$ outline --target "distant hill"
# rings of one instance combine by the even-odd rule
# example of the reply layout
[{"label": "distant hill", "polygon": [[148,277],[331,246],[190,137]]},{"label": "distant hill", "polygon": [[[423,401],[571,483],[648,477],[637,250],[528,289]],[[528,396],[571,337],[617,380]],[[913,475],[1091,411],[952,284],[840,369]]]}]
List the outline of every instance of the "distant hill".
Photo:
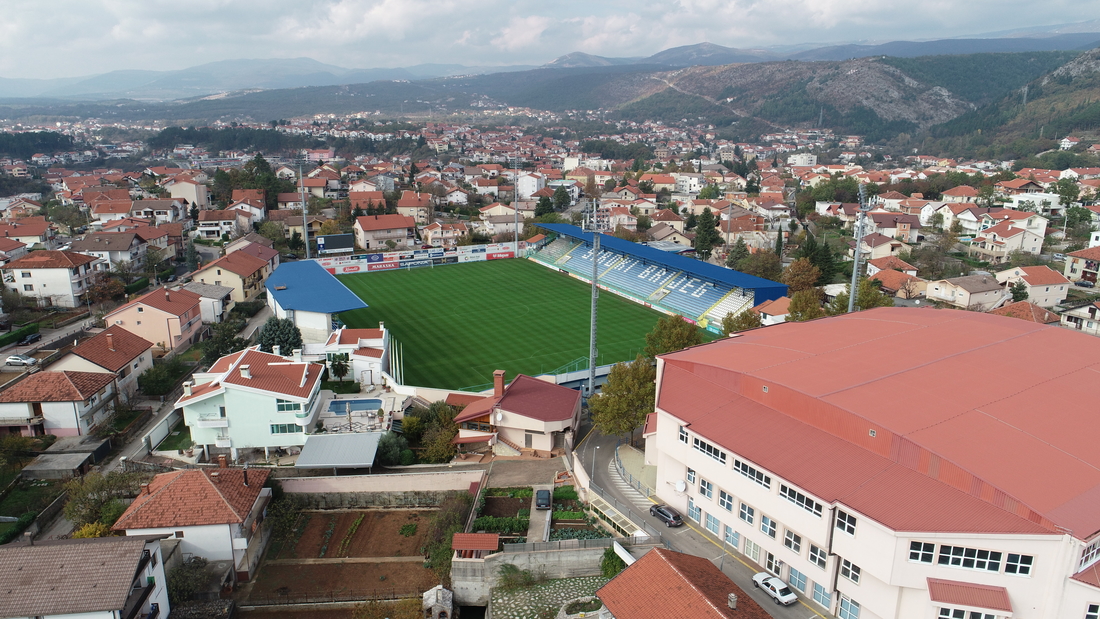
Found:
[{"label": "distant hill", "polygon": [[875,56],[914,57],[936,55],[952,55],[1006,52],[1026,52],[1072,50],[1085,50],[1100,45],[1100,33],[1095,32],[1064,34],[1044,37],[985,38],[981,39],[946,39],[922,42],[898,41],[877,45],[842,45],[818,48],[793,54],[789,58],[799,60],[841,60]]}]

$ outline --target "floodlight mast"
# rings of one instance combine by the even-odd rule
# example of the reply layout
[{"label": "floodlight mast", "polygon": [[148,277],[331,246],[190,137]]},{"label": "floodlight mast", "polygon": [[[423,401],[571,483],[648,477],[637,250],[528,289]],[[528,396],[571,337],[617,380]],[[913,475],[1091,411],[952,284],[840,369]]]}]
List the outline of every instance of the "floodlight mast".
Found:
[{"label": "floodlight mast", "polygon": [[597,341],[598,307],[599,288],[598,284],[599,270],[598,260],[600,249],[600,232],[598,228],[596,214],[598,203],[598,199],[589,199],[592,207],[590,216],[588,220],[588,226],[593,236],[593,242],[591,296],[590,335],[589,370],[587,396],[595,395],[596,363],[598,354]]},{"label": "floodlight mast", "polygon": [[866,193],[866,185],[860,184],[858,189],[860,202],[857,229],[855,243],[852,277],[849,293],[848,307],[847,312],[850,313],[854,311],[857,292],[860,265],[861,245],[864,234],[866,215],[872,208],[872,204]]}]

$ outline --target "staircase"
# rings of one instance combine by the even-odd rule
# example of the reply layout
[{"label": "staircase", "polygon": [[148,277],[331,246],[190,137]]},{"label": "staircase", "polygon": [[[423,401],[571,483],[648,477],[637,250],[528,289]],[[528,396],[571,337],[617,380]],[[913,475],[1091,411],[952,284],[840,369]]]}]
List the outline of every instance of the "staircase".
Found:
[{"label": "staircase", "polygon": [[521,456],[524,450],[517,445],[505,439],[498,433],[496,435],[497,440],[493,447],[493,453],[497,455],[508,456]]}]

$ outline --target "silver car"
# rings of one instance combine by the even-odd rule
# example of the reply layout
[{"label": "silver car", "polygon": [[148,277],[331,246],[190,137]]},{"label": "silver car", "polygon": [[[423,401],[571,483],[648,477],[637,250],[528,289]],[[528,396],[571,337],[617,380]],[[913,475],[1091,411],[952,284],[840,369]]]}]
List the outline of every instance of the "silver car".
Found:
[{"label": "silver car", "polygon": [[32,366],[38,364],[38,359],[27,355],[19,354],[15,354],[7,357],[5,365],[10,366]]},{"label": "silver car", "polygon": [[760,588],[773,598],[776,604],[780,604],[786,606],[793,604],[798,601],[798,598],[784,581],[765,572],[761,572],[754,575],[752,579],[754,587]]}]

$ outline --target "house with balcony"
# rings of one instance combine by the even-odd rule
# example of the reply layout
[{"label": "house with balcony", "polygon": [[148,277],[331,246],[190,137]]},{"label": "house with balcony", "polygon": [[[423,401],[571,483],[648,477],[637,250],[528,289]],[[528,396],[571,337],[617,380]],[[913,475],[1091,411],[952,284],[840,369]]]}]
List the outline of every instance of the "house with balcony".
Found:
[{"label": "house with balcony", "polygon": [[1026,267],[1016,267],[997,272],[994,276],[1007,288],[1021,281],[1025,283],[1028,301],[1041,307],[1049,308],[1062,303],[1065,299],[1071,286],[1069,280],[1059,273],[1044,265]]},{"label": "house with balcony", "polygon": [[63,370],[35,372],[0,393],[0,427],[6,428],[8,433],[30,435],[80,436],[89,434],[113,413],[117,392],[115,375],[111,373]]},{"label": "house with balcony", "polygon": [[994,308],[1006,295],[1003,285],[996,278],[986,275],[972,275],[928,282],[925,291],[926,296],[929,301],[936,301],[962,309],[967,309],[984,312]]},{"label": "house with balcony", "polygon": [[245,251],[235,251],[216,260],[194,272],[192,276],[193,281],[218,286],[225,286],[233,289],[232,298],[233,302],[243,302],[251,300],[263,291],[263,284],[272,271],[270,263]]},{"label": "house with balcony", "polygon": [[4,583],[4,595],[0,596],[0,617],[32,617],[36,619],[163,619],[169,617],[170,609],[164,563],[159,542],[165,535],[154,536],[108,537],[89,539],[42,540],[29,544],[9,544],[0,546],[0,582]]},{"label": "house with balcony", "polygon": [[53,249],[57,246],[56,239],[56,226],[40,216],[22,218],[14,222],[0,224],[0,237],[12,239],[23,243],[31,249]]},{"label": "house with balcony", "polygon": [[203,323],[212,324],[223,322],[228,316],[235,304],[232,298],[233,288],[226,286],[220,286],[193,281],[181,287],[200,296],[200,311]]},{"label": "house with balcony", "polygon": [[248,581],[253,574],[269,538],[269,531],[263,525],[265,509],[271,500],[271,489],[264,487],[270,471],[262,469],[241,470],[224,467],[213,469],[191,469],[159,474],[142,487],[140,493],[113,526],[112,531],[123,532],[127,537],[155,535],[179,539],[183,554],[205,558],[209,561],[232,561],[238,583]]},{"label": "house with balcony", "polygon": [[184,198],[172,198],[170,199],[147,199],[134,201],[131,206],[130,215],[134,217],[139,217],[151,220],[157,224],[177,222],[189,216],[188,209],[184,205]]},{"label": "house with balcony", "polygon": [[411,217],[418,224],[422,225],[427,223],[432,219],[433,205],[433,195],[429,193],[421,193],[410,191],[403,191],[396,204],[397,213],[402,216]]},{"label": "house with balcony", "polygon": [[[901,252],[909,251],[910,246],[903,242],[873,231],[862,238],[859,244],[862,260],[870,261],[891,256],[898,256]],[[854,260],[856,242],[852,240],[848,242],[849,248],[848,257]]]},{"label": "house with balcony", "polygon": [[49,366],[52,371],[66,370],[88,372],[112,373],[117,379],[117,390],[124,401],[128,401],[137,391],[137,377],[153,366],[153,343],[117,325],[110,325],[107,329],[84,341]]},{"label": "house with balcony", "polygon": [[1009,209],[1002,209],[998,210],[984,210],[978,214],[979,220],[979,232],[1002,223],[1008,223],[1014,227],[1027,230],[1040,238],[1045,237],[1049,221],[1046,217],[1033,212],[1021,211]]},{"label": "house with balcony", "polygon": [[349,374],[343,379],[357,381],[362,385],[383,384],[383,371],[388,370],[388,353],[389,337],[382,322],[377,329],[351,329],[343,327],[333,333],[325,343],[323,350],[326,362],[330,362],[337,358],[343,358],[349,362]]},{"label": "house with balcony", "polygon": [[1040,255],[1044,238],[1031,230],[1015,226],[1012,221],[1004,221],[994,226],[981,230],[975,238],[968,244],[968,255],[993,264],[999,264],[1007,261],[1013,252],[1019,252]]},{"label": "house with balcony", "polygon": [[411,217],[398,214],[387,214],[385,215],[370,215],[358,217],[354,225],[357,245],[364,250],[377,249],[384,249],[388,247],[387,242],[392,241],[394,248],[409,248],[416,244],[416,221]]},{"label": "house with balcony", "polygon": [[536,453],[548,455],[559,450],[571,451],[579,421],[581,400],[579,391],[521,374],[505,386],[505,372],[497,369],[494,373],[494,390],[492,395],[471,402],[454,418],[460,432],[453,442],[460,444],[488,443],[499,455],[519,455],[523,453]]},{"label": "house with balcony", "polygon": [[1067,254],[1063,274],[1070,282],[1086,281],[1095,284],[1097,280],[1097,274],[1100,269],[1100,246],[1075,251]]},{"label": "house with balcony", "polygon": [[43,250],[31,252],[18,259],[11,261],[0,270],[3,274],[4,286],[22,296],[36,299],[40,306],[77,307],[85,303],[85,295],[89,286],[94,283],[96,271],[107,266],[104,260],[72,251]]},{"label": "house with balcony", "polygon": [[241,230],[250,229],[251,217],[241,210],[206,210],[200,211],[195,234],[201,238],[211,240],[220,238],[224,235],[231,237],[237,236]]},{"label": "house with balcony", "polygon": [[1061,313],[1060,322],[1061,326],[1095,336],[1100,336],[1100,302],[1095,302],[1067,310]]},{"label": "house with balcony", "polygon": [[105,324],[121,326],[130,332],[154,343],[155,347],[164,352],[184,350],[197,341],[203,329],[199,294],[183,289],[171,290],[160,287],[108,313],[104,318]]},{"label": "house with balcony", "polygon": [[321,409],[320,394],[321,375],[326,367],[322,364],[301,361],[300,351],[290,357],[261,352],[257,346],[222,357],[206,372],[194,374],[193,381],[184,382],[184,392],[175,405],[183,409],[184,423],[190,427],[192,439],[209,453],[228,453],[233,460],[237,459],[242,449],[262,449],[267,457],[271,449],[304,446],[306,433],[317,420]]},{"label": "house with balcony", "polygon": [[458,239],[468,234],[469,230],[464,222],[448,223],[444,224],[437,221],[421,229],[421,233],[424,243],[436,247],[453,248],[457,246]]},{"label": "house with balcony", "polygon": [[108,269],[112,269],[124,262],[133,265],[139,265],[143,263],[147,248],[147,243],[134,232],[93,232],[88,234],[82,239],[73,241],[70,250],[98,258],[105,262]]}]

